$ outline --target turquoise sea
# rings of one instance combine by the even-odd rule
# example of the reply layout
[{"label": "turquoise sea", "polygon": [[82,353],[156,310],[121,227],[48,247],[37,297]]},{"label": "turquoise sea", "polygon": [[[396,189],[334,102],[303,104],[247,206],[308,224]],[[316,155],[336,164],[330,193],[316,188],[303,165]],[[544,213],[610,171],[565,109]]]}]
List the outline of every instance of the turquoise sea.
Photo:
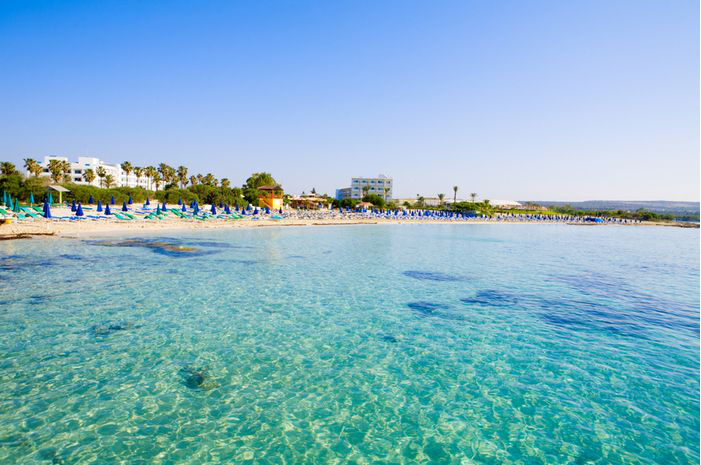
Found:
[{"label": "turquoise sea", "polygon": [[0,464],[576,464],[699,463],[699,231],[675,228],[476,224],[357,226],[223,230],[99,240],[59,239],[0,242]]}]

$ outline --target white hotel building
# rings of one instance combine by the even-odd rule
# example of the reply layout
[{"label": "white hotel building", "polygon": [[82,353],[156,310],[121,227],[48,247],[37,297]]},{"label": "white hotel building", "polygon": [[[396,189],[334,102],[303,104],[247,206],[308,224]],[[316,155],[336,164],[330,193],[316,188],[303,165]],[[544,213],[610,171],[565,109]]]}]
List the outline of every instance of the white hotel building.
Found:
[{"label": "white hotel building", "polygon": [[368,190],[368,194],[375,194],[380,196],[386,201],[390,201],[393,197],[393,179],[380,174],[375,178],[352,178],[351,185],[351,198],[356,199],[361,199],[364,195],[363,187],[367,186]]},{"label": "white hotel building", "polygon": [[[95,157],[78,157],[78,162],[69,162],[71,167],[68,175],[73,183],[86,185],[88,184],[83,177],[83,175],[87,169],[91,169],[95,175],[95,179],[91,184],[100,188],[100,179],[97,175],[96,171],[100,167],[104,168],[107,174],[112,175],[115,182],[115,187],[142,187],[148,189],[149,185],[148,178],[142,175],[139,179],[132,171],[128,177],[119,164],[109,164]],[[40,164],[43,170],[40,176],[50,177],[50,173],[48,168],[50,160],[69,161],[67,157],[51,156],[46,156]]]}]

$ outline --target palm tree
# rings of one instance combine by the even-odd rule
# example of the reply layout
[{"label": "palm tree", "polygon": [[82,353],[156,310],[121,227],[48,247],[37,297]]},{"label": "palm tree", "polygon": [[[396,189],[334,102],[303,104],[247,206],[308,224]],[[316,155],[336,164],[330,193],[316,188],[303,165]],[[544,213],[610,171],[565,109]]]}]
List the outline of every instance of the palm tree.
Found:
[{"label": "palm tree", "polygon": [[387,198],[389,197],[388,196],[390,189],[389,187],[385,187],[384,189],[385,197],[385,201],[391,200]]},{"label": "palm tree", "polygon": [[199,174],[197,174],[197,182],[200,184],[204,184],[204,179],[203,175]]},{"label": "palm tree", "polygon": [[62,162],[61,160],[61,165],[63,174],[64,182],[70,182],[71,180],[70,176],[71,166],[69,162],[65,160],[63,160]]},{"label": "palm tree", "polygon": [[370,186],[368,185],[366,185],[362,187],[363,195],[363,197],[365,197],[367,196],[370,189]]},{"label": "palm tree", "polygon": [[10,162],[2,162],[0,165],[0,172],[4,175],[8,176],[16,173],[16,168],[14,164]]},{"label": "palm tree", "polygon": [[230,182],[228,178],[222,178],[221,181],[221,187],[222,189],[226,189],[230,188]]},{"label": "palm tree", "polygon": [[198,184],[198,180],[197,176],[194,175],[189,178],[191,186],[196,186]]},{"label": "palm tree", "polygon": [[131,172],[135,170],[134,169],[131,164],[130,162],[126,161],[121,164],[121,168],[125,173],[127,177],[128,178]]},{"label": "palm tree", "polygon": [[82,176],[85,181],[89,184],[92,184],[96,176],[93,170],[91,169],[86,169],[83,174]]},{"label": "palm tree", "polygon": [[445,197],[445,194],[439,192],[438,197],[441,206],[443,205],[443,201]]},{"label": "palm tree", "polygon": [[105,186],[108,188],[112,187],[114,185],[115,181],[113,175],[109,174],[108,173],[105,177]]},{"label": "palm tree", "polygon": [[145,168],[144,172],[147,177],[149,180],[148,186],[150,190],[151,189],[154,178],[157,172],[156,168],[152,166],[149,166]]},{"label": "palm tree", "polygon": [[454,196],[454,205],[456,202],[457,194],[458,190],[458,186],[453,186]]},{"label": "palm tree", "polygon": [[31,158],[28,158],[24,159],[24,166],[27,171],[30,175],[39,176],[40,172],[41,174],[42,169],[41,165],[35,160]]},{"label": "palm tree", "polygon": [[177,176],[179,180],[181,187],[181,188],[185,188],[188,182],[188,171],[187,167],[180,165],[177,169]]},{"label": "palm tree", "polygon": [[159,174],[160,173],[161,177],[165,184],[171,183],[175,174],[175,170],[171,167],[164,163],[160,163],[158,169]]},{"label": "palm tree", "polygon": [[144,171],[144,169],[140,167],[135,167],[134,166],[133,171],[137,179],[137,187],[139,186],[139,182],[141,179],[143,175]]},{"label": "palm tree", "polygon": [[477,193],[471,193],[470,196],[472,200],[472,203],[476,203],[475,202],[477,196]]},{"label": "palm tree", "polygon": [[163,179],[161,173],[157,171],[155,171],[152,177],[153,182],[155,186],[155,190],[157,193],[160,184]]},{"label": "palm tree", "polygon": [[425,198],[422,196],[418,196],[417,201],[418,205],[420,206],[424,206],[424,204]]},{"label": "palm tree", "polygon": [[215,177],[210,173],[207,173],[207,175],[205,175],[203,180],[205,185],[212,186],[216,186],[217,182]]},{"label": "palm tree", "polygon": [[104,188],[104,179],[107,175],[107,173],[104,167],[100,166],[95,170],[97,175],[100,179],[100,186]]},{"label": "palm tree", "polygon": [[63,177],[63,165],[61,161],[53,159],[49,161],[48,167],[52,181],[55,183],[59,183]]}]

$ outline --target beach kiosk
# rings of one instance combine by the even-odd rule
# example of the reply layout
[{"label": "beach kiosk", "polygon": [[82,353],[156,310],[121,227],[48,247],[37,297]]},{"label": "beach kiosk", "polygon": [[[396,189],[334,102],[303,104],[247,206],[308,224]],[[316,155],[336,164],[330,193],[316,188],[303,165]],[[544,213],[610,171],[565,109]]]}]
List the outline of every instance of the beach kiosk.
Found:
[{"label": "beach kiosk", "polygon": [[59,204],[63,203],[62,202],[62,194],[64,193],[68,193],[71,191],[70,190],[63,187],[64,186],[56,185],[49,185],[48,188],[49,191],[53,191],[58,192],[59,196]]},{"label": "beach kiosk", "polygon": [[278,210],[282,208],[283,204],[283,188],[279,185],[270,185],[268,186],[262,186],[257,189],[259,193],[258,206],[262,208],[268,207],[272,210]]}]

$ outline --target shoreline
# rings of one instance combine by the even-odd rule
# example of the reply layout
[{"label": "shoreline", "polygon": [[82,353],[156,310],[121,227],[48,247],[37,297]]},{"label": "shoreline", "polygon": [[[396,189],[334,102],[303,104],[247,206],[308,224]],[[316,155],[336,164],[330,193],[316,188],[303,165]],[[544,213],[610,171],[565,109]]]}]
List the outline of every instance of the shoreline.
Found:
[{"label": "shoreline", "polygon": [[622,227],[638,226],[647,227],[674,227],[699,229],[699,224],[646,222],[634,224],[616,224],[576,223],[541,221],[501,221],[486,219],[465,221],[429,220],[362,219],[343,218],[313,219],[285,218],[277,221],[272,219],[220,221],[206,223],[190,221],[136,222],[99,222],[86,220],[66,222],[36,220],[31,222],[16,222],[0,225],[0,241],[26,239],[35,237],[50,238],[81,238],[105,235],[125,235],[132,234],[232,229],[245,229],[287,227],[349,226],[372,225],[412,225],[431,224],[474,225],[525,225],[529,224],[546,225],[586,226],[593,227],[609,226]]}]

